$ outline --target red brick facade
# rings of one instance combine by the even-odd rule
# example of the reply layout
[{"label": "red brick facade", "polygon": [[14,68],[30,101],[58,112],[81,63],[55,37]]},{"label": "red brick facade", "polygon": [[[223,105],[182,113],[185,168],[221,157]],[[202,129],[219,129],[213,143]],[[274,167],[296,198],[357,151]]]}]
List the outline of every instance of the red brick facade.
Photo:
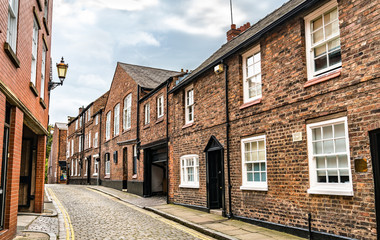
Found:
[{"label": "red brick facade", "polygon": [[[51,61],[50,57],[52,13],[53,1],[11,1],[18,3],[13,6],[16,15],[15,24],[16,28],[12,29],[8,24],[8,17],[9,1],[2,0],[0,6],[0,43],[1,47],[0,56],[1,67],[0,74],[0,117],[1,135],[0,133],[1,152],[5,150],[9,152],[1,161],[2,174],[0,174],[3,181],[1,187],[5,203],[3,223],[0,227],[0,239],[10,239],[16,234],[17,216],[18,211],[43,212],[43,203],[45,164],[46,140],[48,119],[49,99],[48,83],[50,79],[50,69]],[[35,81],[31,80],[32,72],[32,45],[34,21],[38,23],[36,52],[35,58],[36,65],[34,69]],[[45,68],[42,70],[43,47],[46,51]],[[13,41],[8,36],[7,29],[13,32],[13,36],[17,36]],[[35,174],[24,170],[29,164],[33,166],[32,170]],[[45,75],[42,87],[41,75]],[[3,146],[4,142],[8,142],[8,146]],[[28,177],[28,181],[19,180]],[[32,148],[36,149],[32,155]],[[29,184],[31,191],[27,191]],[[9,133],[4,136],[4,132]],[[6,173],[7,177],[3,178]]]},{"label": "red brick facade", "polygon": [[48,180],[48,184],[61,183],[66,183],[67,173],[66,167],[68,166],[61,163],[66,162],[67,152],[67,125],[62,123],[56,123],[53,130],[52,142],[51,151],[49,158]]}]

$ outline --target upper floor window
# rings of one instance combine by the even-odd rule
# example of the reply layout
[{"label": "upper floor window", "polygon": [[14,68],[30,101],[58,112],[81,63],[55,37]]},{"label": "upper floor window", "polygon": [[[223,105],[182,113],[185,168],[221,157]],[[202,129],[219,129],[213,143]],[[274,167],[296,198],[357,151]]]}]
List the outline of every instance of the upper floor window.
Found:
[{"label": "upper floor window", "polygon": [[340,37],[338,13],[337,2],[334,0],[305,17],[306,32],[305,32],[307,64],[308,74],[308,80],[329,71],[341,67],[341,56]]},{"label": "upper floor window", "polygon": [[111,119],[111,111],[109,111],[106,116],[106,140],[110,139],[110,135]]},{"label": "upper floor window", "polygon": [[41,70],[41,91],[40,96],[43,100],[44,98],[45,86],[45,82],[46,60],[46,47],[43,43],[42,53],[42,57]]},{"label": "upper floor window", "polygon": [[310,187],[307,193],[318,194],[343,195],[353,196],[349,146],[347,118],[345,117],[340,118],[311,124],[307,124],[307,131],[310,179]]},{"label": "upper floor window", "polygon": [[75,130],[79,129],[78,128],[78,120],[76,120],[75,123]]},{"label": "upper floor window", "polygon": [[262,97],[262,92],[261,69],[261,60],[260,45],[247,52],[242,56],[243,60],[243,87],[244,103],[248,102],[253,101]]},{"label": "upper floor window", "polygon": [[44,17],[47,21],[48,15],[48,2],[49,4],[48,0],[45,0],[44,5]]},{"label": "upper floor window", "polygon": [[78,147],[80,153],[82,150],[82,142],[83,140],[81,135],[78,139]]},{"label": "upper floor window", "polygon": [[33,27],[32,46],[32,50],[31,73],[31,81],[35,86],[36,84],[36,80],[37,62],[38,42],[39,28],[39,27],[36,19],[34,17],[33,23]]},{"label": "upper floor window", "polygon": [[8,17],[7,36],[7,41],[10,46],[15,53],[16,51],[17,33],[18,9],[19,1],[17,0],[9,0],[8,3]]},{"label": "upper floor window", "polygon": [[109,175],[110,173],[110,153],[106,153],[105,156],[105,175]]},{"label": "upper floor window", "polygon": [[120,114],[120,104],[118,103],[114,108],[114,127],[113,132],[114,130],[114,136],[120,135],[119,134],[119,128],[120,116],[119,118]]},{"label": "upper floor window", "polygon": [[180,158],[181,168],[181,182],[180,187],[200,188],[199,187],[199,160],[198,155],[185,155]]},{"label": "upper floor window", "polygon": [[185,89],[185,122],[186,124],[191,123],[194,121],[194,93],[193,86],[191,86]]},{"label": "upper floor window", "polygon": [[99,117],[98,113],[95,117],[95,125],[98,125]]},{"label": "upper floor window", "polygon": [[90,121],[91,117],[91,109],[90,107],[87,111],[87,121]]},{"label": "upper floor window", "polygon": [[80,116],[79,119],[79,128],[83,127],[82,126],[82,116]]},{"label": "upper floor window", "polygon": [[88,138],[88,148],[91,148],[91,131],[89,131]]},{"label": "upper floor window", "polygon": [[98,132],[96,132],[93,140],[94,142],[93,143],[93,147],[96,148],[98,147]]},{"label": "upper floor window", "polygon": [[144,120],[145,125],[150,123],[150,105],[148,102],[147,104],[145,104],[144,108],[145,118],[145,122]]},{"label": "upper floor window", "polygon": [[74,152],[74,141],[72,138],[71,143],[71,156],[73,156]]},{"label": "upper floor window", "polygon": [[164,113],[164,97],[165,96],[161,95],[157,98],[157,118],[163,117]]},{"label": "upper floor window", "polygon": [[242,165],[243,179],[241,189],[252,190],[268,190],[267,183],[266,145],[266,138],[264,134],[260,136],[252,137],[250,138],[242,139],[241,143]]},{"label": "upper floor window", "polygon": [[98,174],[99,168],[99,164],[98,159],[95,159],[94,157],[94,167],[93,176],[97,176]]},{"label": "upper floor window", "polygon": [[70,143],[71,142],[67,141],[67,146],[66,157],[67,159],[70,155]]},{"label": "upper floor window", "polygon": [[124,100],[123,118],[123,129],[126,130],[130,128],[131,128],[131,111],[132,99],[132,95],[131,93],[127,95],[127,96]]}]

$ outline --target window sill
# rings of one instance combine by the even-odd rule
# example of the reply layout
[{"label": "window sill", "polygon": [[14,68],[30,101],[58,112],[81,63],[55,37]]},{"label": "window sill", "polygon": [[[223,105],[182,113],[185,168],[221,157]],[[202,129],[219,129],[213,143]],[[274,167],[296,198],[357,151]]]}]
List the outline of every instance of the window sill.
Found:
[{"label": "window sill", "polygon": [[182,128],[183,129],[190,127],[194,125],[194,122],[189,123],[185,124]]},{"label": "window sill", "polygon": [[108,174],[103,177],[106,179],[110,179],[110,175]]},{"label": "window sill", "polygon": [[16,68],[20,68],[20,62],[15,53],[12,49],[10,45],[8,44],[10,43],[5,42],[4,45],[4,49],[7,55],[10,59],[13,64],[14,64]]},{"label": "window sill", "polygon": [[137,174],[134,174],[132,177],[132,179],[137,179]]},{"label": "window sill", "polygon": [[199,184],[195,185],[182,184],[178,186],[181,188],[188,188],[195,189],[199,189]]},{"label": "window sill", "polygon": [[38,4],[39,11],[42,11],[42,5],[40,1],[41,0],[36,0],[37,2],[37,6]]},{"label": "window sill", "polygon": [[240,106],[239,109],[244,109],[251,106],[258,104],[262,102],[262,98],[260,98],[249,102],[247,102]]},{"label": "window sill", "polygon": [[47,107],[46,104],[42,98],[40,98],[39,101],[41,105],[43,108],[44,109],[48,108]]},{"label": "window sill", "polygon": [[98,176],[98,174],[94,174],[91,176]]},{"label": "window sill", "polygon": [[142,128],[145,129],[150,128],[150,124],[149,123],[147,124]]},{"label": "window sill", "polygon": [[127,128],[129,129],[123,130],[122,134],[127,133],[125,132],[130,132],[131,130],[131,128]]},{"label": "window sill", "polygon": [[160,117],[160,119],[159,117],[155,123],[157,124],[163,122],[164,120],[163,116]]},{"label": "window sill", "polygon": [[43,18],[43,24],[45,28],[47,36],[48,35],[49,36],[50,35],[48,27],[47,20],[44,16]]},{"label": "window sill", "polygon": [[335,78],[341,75],[341,68],[338,69],[331,72],[329,72],[325,74],[311,79],[307,81],[304,85],[305,88],[322,82]]},{"label": "window sill", "polygon": [[354,194],[352,189],[330,189],[326,187],[327,188],[320,189],[322,188],[311,188],[307,190],[308,195],[309,194],[324,195],[328,195],[353,196]]},{"label": "window sill", "polygon": [[35,86],[32,82],[29,82],[29,86],[31,90],[36,97],[39,95],[38,91]]},{"label": "window sill", "polygon": [[240,190],[256,191],[268,191],[268,186],[240,186]]}]

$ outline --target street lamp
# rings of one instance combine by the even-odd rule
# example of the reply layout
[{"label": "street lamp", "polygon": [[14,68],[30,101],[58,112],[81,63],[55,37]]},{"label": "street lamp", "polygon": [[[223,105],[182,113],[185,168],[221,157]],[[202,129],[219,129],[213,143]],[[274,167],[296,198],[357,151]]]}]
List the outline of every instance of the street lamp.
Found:
[{"label": "street lamp", "polygon": [[64,59],[62,56],[60,63],[57,63],[56,66],[57,66],[58,76],[60,80],[60,82],[49,82],[49,85],[48,90],[50,91],[57,87],[57,86],[62,85],[63,85],[63,82],[66,76],[67,71],[68,67],[68,64],[65,64]]}]

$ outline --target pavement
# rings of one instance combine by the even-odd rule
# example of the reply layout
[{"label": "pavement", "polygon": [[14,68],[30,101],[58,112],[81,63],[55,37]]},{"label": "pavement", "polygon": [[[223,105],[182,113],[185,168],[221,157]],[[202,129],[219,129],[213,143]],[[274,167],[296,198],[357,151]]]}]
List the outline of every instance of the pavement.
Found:
[{"label": "pavement", "polygon": [[[187,228],[216,239],[223,239],[233,240],[237,239],[280,240],[304,239],[292,235],[261,227],[236,220],[228,219],[217,214],[208,213],[177,205],[166,203],[166,197],[155,197],[145,198],[126,192],[101,186],[79,186],[73,196],[68,196],[67,191],[72,191],[72,186],[45,185],[50,190],[45,192],[45,210],[43,214],[25,214],[19,213],[16,239],[39,239],[43,240],[66,239],[67,229],[64,225],[64,218],[61,211],[64,204],[72,220],[76,239],[115,239],[111,236],[120,236],[121,232],[130,239],[174,239],[195,239],[207,239],[190,232]],[[104,224],[101,220],[94,221],[94,231],[89,231],[86,217],[90,215],[91,220],[100,215],[81,208],[76,208],[83,199],[88,210],[96,204],[96,209],[101,209],[103,216],[107,219],[113,217],[117,219],[107,231],[95,233]],[[125,203],[123,207],[114,202],[107,205],[106,200],[95,200],[99,194],[113,198],[120,202]],[[162,224],[162,220],[158,221],[157,215],[175,222],[171,224]],[[136,226],[122,224],[133,221],[132,218],[143,222]],[[63,204],[52,201],[50,196],[53,192],[54,199],[59,199]],[[180,227],[176,228],[174,224],[184,225],[185,230],[179,231]],[[146,218],[143,214],[150,215],[144,210],[152,211],[150,218]],[[149,231],[156,231],[149,235],[140,235]],[[86,231],[81,231],[83,224]],[[95,204],[89,202],[99,201]],[[114,212],[115,207],[119,212]],[[104,211],[107,207],[110,211]],[[149,227],[145,231],[143,227]],[[119,237],[116,239],[124,239]]]}]

